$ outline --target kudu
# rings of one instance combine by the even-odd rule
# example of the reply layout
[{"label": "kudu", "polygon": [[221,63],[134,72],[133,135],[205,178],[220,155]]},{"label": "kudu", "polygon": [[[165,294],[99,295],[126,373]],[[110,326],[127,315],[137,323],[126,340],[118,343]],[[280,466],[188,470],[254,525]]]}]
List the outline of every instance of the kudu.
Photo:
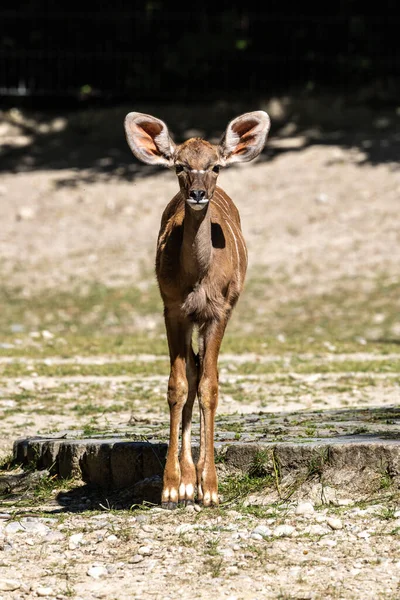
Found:
[{"label": "kudu", "polygon": [[[174,168],[178,177],[180,190],[167,206],[162,216],[156,255],[156,274],[163,303],[171,366],[168,388],[168,400],[170,411],[170,438],[163,481],[162,506],[169,509],[175,508],[178,503],[193,504],[197,485],[197,499],[205,506],[218,505],[218,483],[214,460],[214,422],[218,399],[218,377],[217,360],[226,325],[242,289],[247,266],[247,251],[236,206],[226,193],[216,185],[219,169],[233,163],[252,160],[263,150],[271,121],[264,111],[255,111],[239,116],[230,122],[219,145],[214,145],[200,138],[192,138],[179,145],[174,143],[164,122],[150,115],[132,112],[125,117],[125,129],[127,141],[134,155],[140,160],[148,164]],[[193,404],[197,394],[200,407],[200,452],[196,468],[193,462],[191,444],[191,425]],[[198,355],[193,351],[192,338],[195,326],[198,331]],[[182,421],[182,446],[179,458],[179,432]]]}]

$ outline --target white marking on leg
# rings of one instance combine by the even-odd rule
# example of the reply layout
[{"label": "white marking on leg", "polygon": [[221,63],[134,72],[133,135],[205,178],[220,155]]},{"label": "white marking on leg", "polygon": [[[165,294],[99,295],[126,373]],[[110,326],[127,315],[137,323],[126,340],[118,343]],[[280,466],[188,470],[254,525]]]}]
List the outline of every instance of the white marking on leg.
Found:
[{"label": "white marking on leg", "polygon": [[203,499],[204,504],[208,504],[210,502],[211,496],[210,492],[206,491],[208,492],[205,492]]},{"label": "white marking on leg", "polygon": [[218,504],[219,502],[218,494],[215,492],[213,492],[211,496],[211,499],[214,504]]},{"label": "white marking on leg", "polygon": [[192,498],[194,494],[194,488],[193,484],[187,484],[186,487],[186,498]]},{"label": "white marking on leg", "polygon": [[170,501],[175,502],[177,502],[178,498],[178,493],[177,489],[173,488],[170,489],[169,497]]},{"label": "white marking on leg", "polygon": [[185,498],[186,487],[184,483],[181,483],[179,489],[179,498],[181,499]]}]

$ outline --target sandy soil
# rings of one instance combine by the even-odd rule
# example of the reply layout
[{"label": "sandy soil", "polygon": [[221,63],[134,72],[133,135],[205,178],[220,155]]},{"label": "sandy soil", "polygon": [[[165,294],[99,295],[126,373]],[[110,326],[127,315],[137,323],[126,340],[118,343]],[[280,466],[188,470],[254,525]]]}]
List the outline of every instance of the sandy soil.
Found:
[{"label": "sandy soil", "polygon": [[[40,516],[12,504],[2,504],[0,519],[0,600],[27,600],[35,597],[115,600],[152,598],[166,600],[171,598],[282,599],[392,599],[400,597],[399,502],[390,497],[362,508],[353,505],[312,507],[306,515],[289,502],[261,517],[230,510],[216,515],[209,511],[168,513],[156,511],[135,515],[106,510],[101,515],[64,511],[56,501],[34,509]],[[103,282],[110,285],[146,284],[152,276],[155,245],[162,209],[178,188],[173,173],[140,169],[130,157],[122,133],[122,116],[133,107],[69,117],[22,114],[16,110],[3,113],[0,129],[3,170],[0,174],[0,273],[6,288],[20,287],[23,295],[50,289],[69,289],[72,282]],[[353,279],[365,286],[380,274],[399,282],[399,218],[400,172],[398,165],[400,141],[399,114],[363,111],[362,127],[351,115],[336,125],[318,127],[301,123],[275,102],[270,108],[274,124],[268,149],[259,162],[228,170],[220,175],[220,183],[238,205],[249,250],[250,273],[272,279],[265,298],[265,307],[309,290],[326,293]],[[16,412],[7,395],[21,390],[45,395],[48,381],[36,377],[1,381],[3,451],[17,432],[29,433],[79,422],[70,415],[40,414],[40,396],[29,409]],[[350,394],[364,405],[399,403],[398,383],[379,382]],[[340,406],[341,393],[327,393],[331,379],[316,380],[312,395],[305,386],[296,400],[296,408],[324,399],[331,407]],[[279,387],[269,408],[292,410],[291,398]],[[226,393],[225,412],[245,410]],[[111,423],[126,422],[131,410],[111,415]],[[196,126],[186,109],[181,109],[186,128]],[[113,394],[121,382],[107,381]],[[98,133],[101,120],[108,120],[104,133]],[[219,122],[209,130],[213,136],[220,131]],[[167,109],[156,114],[168,121]],[[234,116],[222,105],[219,113]],[[245,389],[251,392],[251,382],[244,381]],[[158,380],[160,399],[165,390]]]}]

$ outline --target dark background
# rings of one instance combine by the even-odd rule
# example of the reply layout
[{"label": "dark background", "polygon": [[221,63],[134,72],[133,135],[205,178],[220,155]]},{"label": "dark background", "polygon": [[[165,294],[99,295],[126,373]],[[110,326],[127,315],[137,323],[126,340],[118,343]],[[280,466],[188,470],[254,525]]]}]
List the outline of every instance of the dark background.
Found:
[{"label": "dark background", "polygon": [[400,18],[395,1],[370,4],[356,0],[341,0],[332,4],[279,1],[229,3],[204,0],[197,4],[179,4],[161,0],[129,2],[123,1],[56,2],[33,0],[14,1],[2,0],[0,11],[0,92],[3,104],[24,105],[49,103],[53,106],[78,103],[115,103],[128,101],[202,102],[231,98],[244,99],[301,88],[311,92],[321,88],[335,89],[339,93],[362,94],[362,102],[379,103],[395,102],[398,94]]}]

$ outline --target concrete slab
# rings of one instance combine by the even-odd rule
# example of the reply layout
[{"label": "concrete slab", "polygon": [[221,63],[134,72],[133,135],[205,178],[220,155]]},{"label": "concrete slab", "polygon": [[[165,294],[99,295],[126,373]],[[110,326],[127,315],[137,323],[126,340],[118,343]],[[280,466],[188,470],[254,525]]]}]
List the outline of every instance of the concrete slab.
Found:
[{"label": "concrete slab", "polygon": [[[281,479],[300,477],[303,481],[309,476],[322,476],[337,487],[365,487],[369,481],[385,476],[395,480],[400,477],[400,407],[387,407],[379,409],[346,409],[334,411],[319,411],[274,415],[269,413],[223,416],[218,418],[215,448],[216,461],[222,474],[261,472]],[[18,439],[14,444],[14,457],[16,462],[49,470],[64,478],[78,477],[87,483],[109,489],[122,489],[162,476],[167,449],[168,423],[151,422],[124,427],[110,435],[106,432],[86,438],[78,431],[65,431],[52,435]],[[194,459],[198,454],[198,423],[194,428],[193,449]]]}]

